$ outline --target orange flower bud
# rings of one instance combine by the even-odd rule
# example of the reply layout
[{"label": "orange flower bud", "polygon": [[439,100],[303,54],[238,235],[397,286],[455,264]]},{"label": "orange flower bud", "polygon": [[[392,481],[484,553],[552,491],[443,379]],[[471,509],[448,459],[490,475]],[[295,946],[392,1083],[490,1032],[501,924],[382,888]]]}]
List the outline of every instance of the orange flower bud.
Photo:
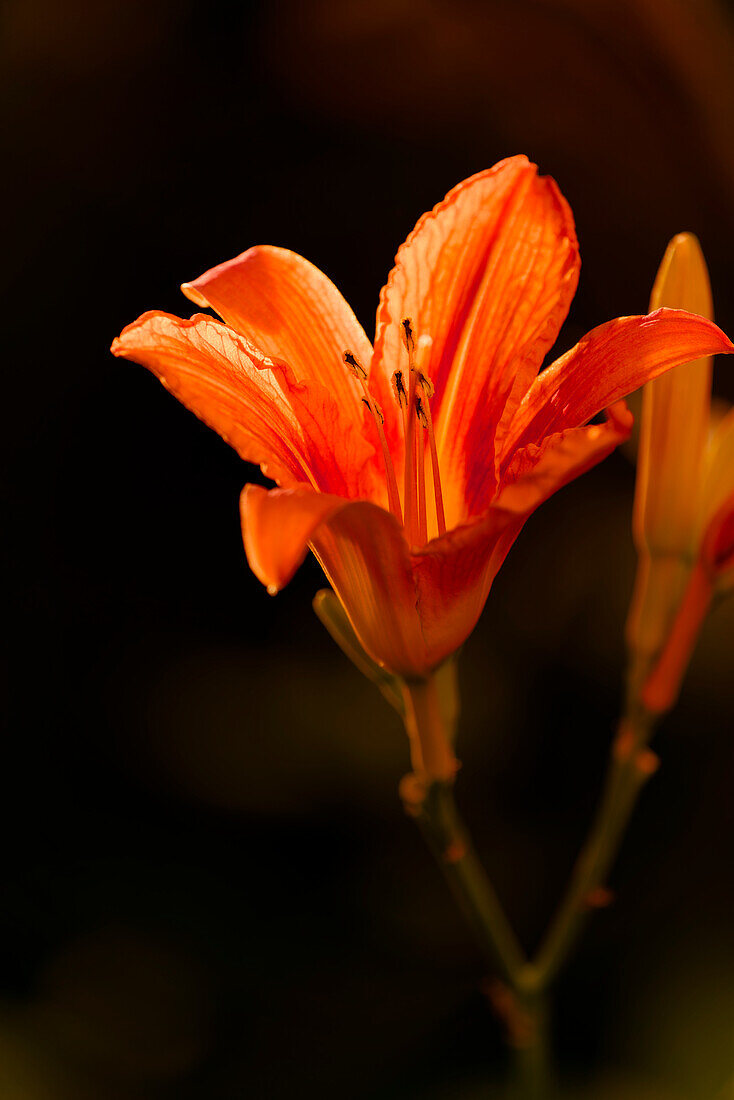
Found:
[{"label": "orange flower bud", "polygon": [[[712,360],[708,357],[677,367],[644,387],[638,475],[634,515],[635,539],[656,556],[689,554],[694,544],[703,458],[709,427]],[[713,319],[713,306],[708,272],[698,240],[691,233],[681,233],[670,242],[657,275],[650,300],[651,312],[663,306],[682,309]]]},{"label": "orange flower bud", "polygon": [[[682,595],[698,545],[701,495],[710,410],[712,362],[710,356],[676,367],[644,387],[633,530],[639,557],[638,574],[627,626],[627,640],[631,652],[633,678],[646,670],[663,646]],[[654,283],[650,304],[651,311],[663,306],[691,311],[711,319],[713,314],[711,290],[705,261],[696,236],[684,232],[671,239]]]}]

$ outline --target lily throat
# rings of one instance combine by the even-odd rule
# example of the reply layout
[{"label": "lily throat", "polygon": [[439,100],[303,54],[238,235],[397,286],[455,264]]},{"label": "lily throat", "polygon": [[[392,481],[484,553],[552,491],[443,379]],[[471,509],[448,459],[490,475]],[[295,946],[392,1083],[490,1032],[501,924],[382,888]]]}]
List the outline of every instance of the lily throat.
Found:
[{"label": "lily throat", "polygon": [[[412,546],[422,546],[431,538],[445,534],[446,525],[438,455],[430,403],[434,388],[424,368],[430,353],[431,338],[426,335],[415,338],[411,319],[406,317],[401,322],[403,341],[407,354],[407,372],[398,367],[392,375],[393,394],[401,414],[404,455],[404,471],[402,499],[384,427],[384,414],[368,387],[368,375],[363,366],[350,350],[344,350],[343,357],[345,363],[360,385],[363,393],[363,402],[371,415],[382,451],[389,508],[404,528],[407,541]],[[427,477],[431,480],[433,507],[429,509],[427,498]]]}]

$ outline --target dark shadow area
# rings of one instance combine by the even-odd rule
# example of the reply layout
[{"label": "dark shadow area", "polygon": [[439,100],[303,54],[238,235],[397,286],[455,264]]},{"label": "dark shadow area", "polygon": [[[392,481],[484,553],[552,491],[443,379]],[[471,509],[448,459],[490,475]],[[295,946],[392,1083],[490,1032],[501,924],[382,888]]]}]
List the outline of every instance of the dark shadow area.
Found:
[{"label": "dark shadow area", "polygon": [[[324,577],[311,559],[279,597],[270,599],[245,565],[237,510],[241,485],[259,476],[139,368],[109,355],[110,340],[145,309],[192,312],[177,286],[255,243],[281,244],[305,255],[335,280],[371,336],[377,299],[397,248],[420,215],[461,178],[522,151],[558,180],[576,215],[584,268],[562,345],[613,316],[643,312],[668,238],[684,228],[697,232],[709,263],[720,325],[734,330],[734,70],[728,9],[710,2],[379,2],[175,3],[171,0],[12,0],[4,6],[0,74],[4,156],[5,529],[7,718],[2,745],[2,869],[0,885],[0,1093],[9,1100],[232,1100],[236,1097],[471,1098],[503,1078],[503,1034],[479,988],[485,972],[464,925],[396,795],[409,758],[400,722],[331,642],[310,608]],[[501,572],[460,666],[464,703],[457,796],[506,905],[527,945],[535,943],[557,899],[594,805],[620,700],[624,622],[635,563],[629,528],[634,466],[620,453],[549,501],[527,525]],[[708,622],[679,706],[659,735],[660,771],[645,793],[612,879],[618,900],[595,919],[557,990],[557,1053],[568,1079],[610,1079],[594,1096],[712,1100],[728,1072],[732,999],[732,606],[725,604]],[[720,365],[716,389],[734,400],[731,369]]]}]

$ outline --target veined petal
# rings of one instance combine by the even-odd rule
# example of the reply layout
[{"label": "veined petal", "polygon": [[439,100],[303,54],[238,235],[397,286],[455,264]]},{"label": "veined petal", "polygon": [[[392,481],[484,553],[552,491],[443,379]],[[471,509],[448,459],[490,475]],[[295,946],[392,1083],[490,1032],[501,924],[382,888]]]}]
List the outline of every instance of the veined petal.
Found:
[{"label": "veined petal", "polygon": [[423,676],[430,670],[416,606],[416,594],[410,568],[410,558],[401,527],[390,513],[368,501],[347,501],[331,495],[316,493],[304,486],[289,490],[267,490],[251,484],[244,489],[241,500],[243,533],[248,559],[255,575],[273,592],[287,583],[302,561],[310,545],[338,597],[362,646],[372,659],[392,672],[413,677]]},{"label": "veined petal", "polygon": [[496,501],[497,506],[515,512],[528,514],[557,490],[598,463],[629,437],[634,419],[623,401],[607,410],[608,419],[602,424],[566,429],[549,435],[538,445],[531,443],[515,452],[507,468]]},{"label": "veined petal", "polygon": [[436,538],[411,556],[418,597],[418,608],[430,662],[436,664],[452,653],[464,642],[479,618],[493,581],[511,547],[531,512],[551,494],[601,460],[630,434],[632,418],[624,403],[620,403],[608,411],[609,419],[603,424],[559,432],[547,438],[541,446],[529,445],[515,455],[496,500],[485,515]]},{"label": "veined petal", "polygon": [[309,543],[315,531],[324,520],[347,504],[340,496],[316,492],[309,486],[268,490],[259,485],[249,484],[243,488],[240,500],[240,510],[244,544],[250,568],[272,596],[289,582],[305,558]]},{"label": "veined petal", "polygon": [[358,501],[348,505],[330,517],[313,535],[311,546],[333,589],[339,598],[362,645],[372,659],[390,671],[409,678],[426,676],[431,667],[416,607],[416,590],[411,571],[410,557],[402,528],[392,514],[369,502]]},{"label": "veined petal", "polygon": [[734,344],[710,321],[679,310],[661,309],[650,315],[619,318],[594,329],[573,348],[541,373],[529,389],[518,409],[505,442],[503,457],[505,463],[517,447],[539,442],[547,435],[565,428],[582,426],[599,412],[672,367],[709,355],[734,352]]},{"label": "veined petal", "polygon": [[464,495],[468,494],[469,512],[476,512],[493,495],[494,461],[491,442],[507,401],[514,407],[535,376],[565,317],[578,280],[579,260],[572,215],[553,180],[537,177],[536,168],[523,156],[511,158],[457,185],[435,209],[422,217],[396,256],[396,264],[381,295],[371,382],[384,406],[388,404],[390,377],[405,360],[400,321],[409,315],[417,337],[430,337],[432,342],[424,365],[436,388],[432,403],[441,467],[445,481],[449,527],[465,518]]},{"label": "veined petal", "polygon": [[418,595],[418,608],[430,666],[436,666],[457,650],[472,631],[482,611],[493,581],[527,517],[493,507],[485,515],[430,541],[425,547],[411,555],[413,572]]},{"label": "veined petal", "polygon": [[240,335],[208,315],[198,314],[187,321],[164,313],[149,312],[124,329],[112,346],[113,353],[136,361],[151,370],[180,401],[235,448],[243,459],[259,464],[267,475],[286,487],[309,481],[314,487],[346,497],[369,496],[373,486],[372,446],[363,438],[356,424],[346,415],[331,393],[318,381],[297,381],[286,364],[267,357]]},{"label": "veined petal", "polygon": [[233,328],[254,344],[266,355],[284,360],[298,380],[320,380],[357,423],[362,423],[361,390],[345,366],[342,357],[345,350],[351,350],[367,370],[372,354],[371,344],[348,304],[328,277],[303,257],[286,249],[270,246],[256,246],[229,261],[216,266],[192,282],[183,284],[181,290],[196,304],[212,308]]}]

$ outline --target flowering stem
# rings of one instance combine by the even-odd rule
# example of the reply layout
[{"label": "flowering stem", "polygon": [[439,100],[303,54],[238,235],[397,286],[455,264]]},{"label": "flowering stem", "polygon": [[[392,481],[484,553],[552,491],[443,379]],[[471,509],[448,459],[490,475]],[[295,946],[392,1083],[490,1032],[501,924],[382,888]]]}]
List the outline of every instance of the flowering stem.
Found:
[{"label": "flowering stem", "polygon": [[498,1015],[502,1018],[514,1056],[515,1080],[511,1100],[543,1100],[550,1095],[551,1079],[549,1051],[547,991],[568,958],[590,910],[605,902],[604,884],[642,787],[657,766],[657,756],[647,747],[656,717],[635,701],[634,691],[615,739],[600,805],[587,839],[574,867],[568,889],[534,960],[529,961],[506,916],[455,806],[452,773],[447,764],[454,762],[435,684],[405,686],[406,724],[415,747],[414,762],[429,759],[446,770],[416,773],[404,779],[402,789],[407,812],[414,817],[472,928],[481,951],[499,978],[487,984],[487,993]]},{"label": "flowering stem", "polygon": [[473,930],[477,943],[495,976],[485,984],[485,992],[505,1027],[515,1069],[512,1100],[541,1100],[547,1095],[548,1067],[547,1044],[547,1014],[543,992],[536,983],[535,974],[503,910],[487,874],[478,857],[455,804],[453,786],[456,764],[452,749],[458,703],[454,676],[432,677],[428,682],[404,684],[406,730],[410,736],[415,773],[405,778],[401,786],[406,812],[416,820],[450,887]]},{"label": "flowering stem", "polygon": [[638,706],[631,705],[622,721],[614,743],[602,798],[589,834],[575,865],[567,891],[533,962],[538,989],[547,989],[565,963],[589,912],[603,901],[599,896],[616,855],[639,794],[645,782],[657,767],[657,758],[647,747],[654,723],[653,716]]},{"label": "flowering stem", "polygon": [[547,1100],[551,1086],[551,1059],[549,1037],[549,1018],[547,998],[541,993],[523,995],[518,998],[524,1026],[523,1030],[513,1043],[514,1065],[514,1087],[508,1100]]},{"label": "flowering stem", "polygon": [[547,1036],[547,1009],[543,991],[537,987],[534,972],[503,910],[492,885],[476,853],[456,807],[451,783],[436,780],[429,786],[420,805],[408,805],[472,928],[479,947],[492,970],[502,977],[487,982],[485,988],[493,1007],[505,1026],[508,1043],[513,1053],[514,1077],[511,1100],[543,1100],[548,1095],[549,1059]]},{"label": "flowering stem", "polygon": [[451,783],[435,782],[429,786],[425,796],[417,811],[411,810],[426,840],[474,931],[478,944],[491,966],[499,970],[505,980],[513,987],[525,964],[524,953],[502,909],[496,894],[483,867],[480,862],[456,807]]}]

